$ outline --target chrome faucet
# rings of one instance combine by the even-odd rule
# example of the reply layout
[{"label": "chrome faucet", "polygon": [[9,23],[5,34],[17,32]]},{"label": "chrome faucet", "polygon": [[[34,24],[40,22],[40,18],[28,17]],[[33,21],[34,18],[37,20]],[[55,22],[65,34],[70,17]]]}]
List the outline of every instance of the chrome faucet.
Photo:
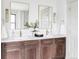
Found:
[{"label": "chrome faucet", "polygon": [[20,37],[22,37],[22,33],[20,29]]},{"label": "chrome faucet", "polygon": [[46,34],[47,36],[49,32],[47,31],[49,30],[46,30]]}]

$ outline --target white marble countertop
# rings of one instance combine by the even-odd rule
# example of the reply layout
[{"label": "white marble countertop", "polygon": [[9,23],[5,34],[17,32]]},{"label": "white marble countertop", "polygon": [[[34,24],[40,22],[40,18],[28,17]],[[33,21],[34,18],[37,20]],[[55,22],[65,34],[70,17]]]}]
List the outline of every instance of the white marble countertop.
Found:
[{"label": "white marble countertop", "polygon": [[48,36],[40,37],[13,37],[9,38],[1,39],[1,43],[11,42],[22,41],[35,40],[40,40],[44,39],[57,38],[66,37],[66,35],[46,35]]}]

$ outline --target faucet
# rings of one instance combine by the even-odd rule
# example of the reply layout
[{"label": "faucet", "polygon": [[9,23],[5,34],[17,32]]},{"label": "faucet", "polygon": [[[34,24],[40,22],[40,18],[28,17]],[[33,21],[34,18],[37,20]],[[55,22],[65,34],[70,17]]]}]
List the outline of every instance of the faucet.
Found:
[{"label": "faucet", "polygon": [[22,37],[22,33],[20,29],[20,37]]},{"label": "faucet", "polygon": [[46,30],[46,34],[47,36],[49,32],[47,31],[49,30]]}]

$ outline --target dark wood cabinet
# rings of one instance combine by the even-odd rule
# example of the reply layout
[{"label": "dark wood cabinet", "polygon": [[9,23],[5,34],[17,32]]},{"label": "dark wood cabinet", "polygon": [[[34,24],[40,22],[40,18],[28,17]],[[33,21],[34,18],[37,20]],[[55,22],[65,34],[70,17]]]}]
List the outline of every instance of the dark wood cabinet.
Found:
[{"label": "dark wood cabinet", "polygon": [[21,56],[21,49],[19,48],[13,48],[15,49],[7,50],[6,55],[6,59],[22,59]]},{"label": "dark wood cabinet", "polygon": [[65,42],[65,38],[57,38],[56,41],[56,59],[65,59],[65,54],[66,52],[65,51],[66,47]]},{"label": "dark wood cabinet", "polygon": [[65,59],[65,57],[66,51],[65,53],[66,49],[65,51],[66,47],[66,45],[65,47],[66,43],[64,36],[63,38],[59,38],[47,39],[37,40],[33,40],[18,42],[13,42],[1,43],[1,59]]},{"label": "dark wood cabinet", "polygon": [[2,53],[5,53],[1,55],[3,56],[2,59],[22,59],[22,48],[21,43],[17,42],[19,43],[11,42],[13,43],[5,43],[1,45],[4,45],[4,49],[2,46],[3,51],[2,49]]},{"label": "dark wood cabinet", "polygon": [[49,39],[47,40],[42,40],[41,43],[41,59],[54,59],[55,58],[56,48],[55,44],[54,43],[54,38],[53,40]]},{"label": "dark wood cabinet", "polygon": [[28,42],[24,42],[25,49],[24,47],[25,53],[25,59],[37,59],[37,57],[39,54],[38,55],[39,47],[39,41],[26,41]]}]

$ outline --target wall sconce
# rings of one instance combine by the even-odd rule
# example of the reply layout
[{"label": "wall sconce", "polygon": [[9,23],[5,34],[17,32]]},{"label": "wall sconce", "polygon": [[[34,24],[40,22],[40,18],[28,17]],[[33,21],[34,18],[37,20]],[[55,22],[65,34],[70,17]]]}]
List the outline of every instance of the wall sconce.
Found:
[{"label": "wall sconce", "polygon": [[8,22],[9,20],[9,9],[5,9],[5,22]]},{"label": "wall sconce", "polygon": [[56,22],[56,13],[53,13],[53,18],[54,16],[53,21],[55,24]]}]

